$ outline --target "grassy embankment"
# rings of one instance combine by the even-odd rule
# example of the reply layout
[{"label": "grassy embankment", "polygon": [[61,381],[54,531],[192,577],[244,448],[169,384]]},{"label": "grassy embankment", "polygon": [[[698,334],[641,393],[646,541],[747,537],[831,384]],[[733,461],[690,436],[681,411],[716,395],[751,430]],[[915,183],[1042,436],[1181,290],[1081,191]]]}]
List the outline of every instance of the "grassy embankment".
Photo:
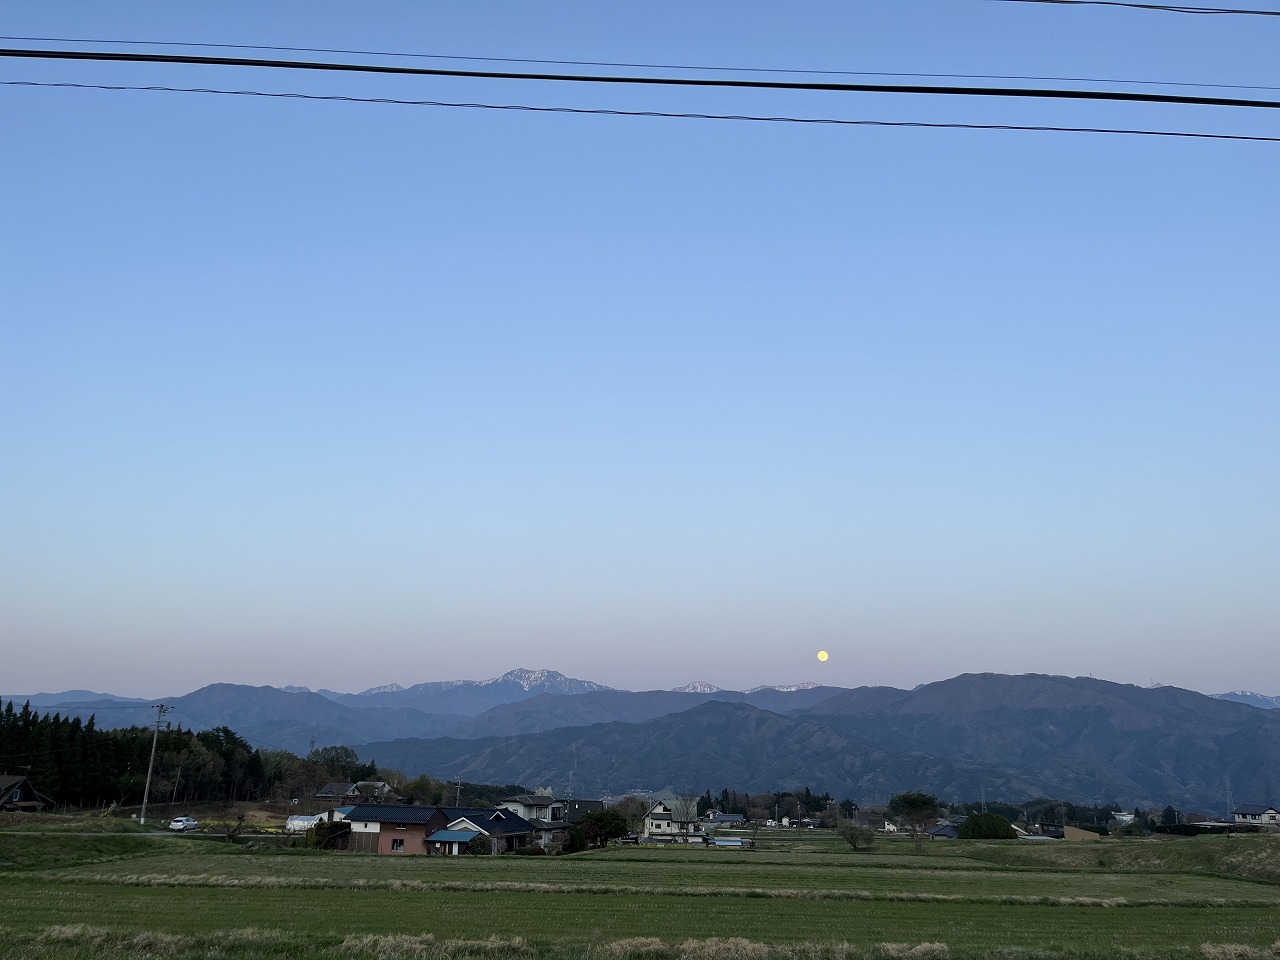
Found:
[{"label": "grassy embankment", "polygon": [[857,957],[1047,958],[1280,957],[1280,838],[1248,837],[1073,844],[935,843],[918,855],[909,843],[888,842],[865,854],[824,835],[769,840],[756,851],[623,848],[570,857],[443,858],[358,856],[286,850],[249,850],[192,836],[10,834],[0,834],[0,960],[121,960],[152,956],[238,960],[317,960],[409,957],[547,960],[578,956],[612,960],[842,960]]}]

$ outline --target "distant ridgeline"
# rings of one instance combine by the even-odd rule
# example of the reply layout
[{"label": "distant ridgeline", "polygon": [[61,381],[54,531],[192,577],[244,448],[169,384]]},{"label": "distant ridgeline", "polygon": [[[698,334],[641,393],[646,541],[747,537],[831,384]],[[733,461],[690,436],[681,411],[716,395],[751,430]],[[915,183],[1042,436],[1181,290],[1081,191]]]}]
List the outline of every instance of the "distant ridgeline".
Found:
[{"label": "distant ridgeline", "polygon": [[[728,787],[742,793],[814,793],[873,806],[904,790],[924,790],[947,802],[984,796],[1018,804],[1043,796],[1079,805],[1109,804],[1120,810],[1178,808],[1225,814],[1231,802],[1280,803],[1280,709],[1267,709],[1269,698],[1238,692],[1216,698],[1170,686],[1145,688],[1082,677],[969,674],[907,690],[885,687],[838,688],[806,684],[733,691],[698,682],[676,690],[624,691],[546,671],[518,670],[487,681],[453,681],[382,687],[355,694],[217,683],[166,701],[188,730],[237,732],[244,755],[304,756],[337,744],[354,755],[350,765],[377,764],[421,779],[421,796],[445,790],[430,783],[546,784],[563,796],[600,798],[646,792],[694,796]],[[181,798],[188,789],[207,796],[241,796],[274,783],[287,793],[305,787],[268,766],[260,771],[216,735],[197,750],[167,743],[156,772]],[[50,694],[38,701],[61,716],[145,731],[154,715],[148,703],[111,698],[58,701]],[[134,793],[146,767],[133,758],[105,784],[71,785],[66,794],[97,802]],[[225,770],[205,755],[218,755]]]}]

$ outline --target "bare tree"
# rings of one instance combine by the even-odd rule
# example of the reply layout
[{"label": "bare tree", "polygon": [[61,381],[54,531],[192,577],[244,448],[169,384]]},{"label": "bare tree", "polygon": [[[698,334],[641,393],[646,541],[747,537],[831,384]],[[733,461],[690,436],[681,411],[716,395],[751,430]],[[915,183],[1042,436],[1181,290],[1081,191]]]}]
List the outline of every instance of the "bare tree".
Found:
[{"label": "bare tree", "polygon": [[643,799],[632,794],[623,798],[613,807],[627,818],[629,831],[638,832],[643,824],[644,818],[651,805]]},{"label": "bare tree", "polygon": [[672,817],[673,823],[681,834],[687,837],[698,821],[698,800],[696,796],[686,795],[676,799],[671,803]]}]

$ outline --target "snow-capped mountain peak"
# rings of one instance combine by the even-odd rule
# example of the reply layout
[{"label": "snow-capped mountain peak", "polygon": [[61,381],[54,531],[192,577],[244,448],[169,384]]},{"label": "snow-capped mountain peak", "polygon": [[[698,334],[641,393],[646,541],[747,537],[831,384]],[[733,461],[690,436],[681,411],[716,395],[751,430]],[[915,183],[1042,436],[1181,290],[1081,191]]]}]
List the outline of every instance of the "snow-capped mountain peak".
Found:
[{"label": "snow-capped mountain peak", "polygon": [[497,678],[483,682],[487,684],[500,683],[516,684],[526,691],[538,690],[561,693],[578,693],[612,689],[606,686],[592,682],[570,678],[557,671],[544,669],[532,670],[525,668],[518,668],[508,672]]},{"label": "snow-capped mountain peak", "polygon": [[401,692],[405,689],[399,683],[393,683],[372,687],[362,692],[362,695],[370,695],[384,693],[396,693]]},{"label": "snow-capped mountain peak", "polygon": [[704,681],[695,681],[681,687],[673,688],[672,692],[695,693],[713,693],[720,692],[724,689]]},{"label": "snow-capped mountain peak", "polygon": [[753,693],[764,690],[775,690],[781,692],[793,692],[818,688],[820,684],[813,682],[802,682],[802,683],[786,685],[763,685],[752,688],[746,691],[748,693]]}]

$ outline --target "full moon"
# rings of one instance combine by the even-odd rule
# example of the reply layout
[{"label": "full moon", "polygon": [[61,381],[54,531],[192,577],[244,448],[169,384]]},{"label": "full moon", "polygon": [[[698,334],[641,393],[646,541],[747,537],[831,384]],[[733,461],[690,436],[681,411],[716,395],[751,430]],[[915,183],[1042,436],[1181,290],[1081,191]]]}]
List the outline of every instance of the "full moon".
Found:
[{"label": "full moon", "polygon": [[817,653],[817,660],[825,662],[828,658],[828,654],[826,650],[822,650]]}]

